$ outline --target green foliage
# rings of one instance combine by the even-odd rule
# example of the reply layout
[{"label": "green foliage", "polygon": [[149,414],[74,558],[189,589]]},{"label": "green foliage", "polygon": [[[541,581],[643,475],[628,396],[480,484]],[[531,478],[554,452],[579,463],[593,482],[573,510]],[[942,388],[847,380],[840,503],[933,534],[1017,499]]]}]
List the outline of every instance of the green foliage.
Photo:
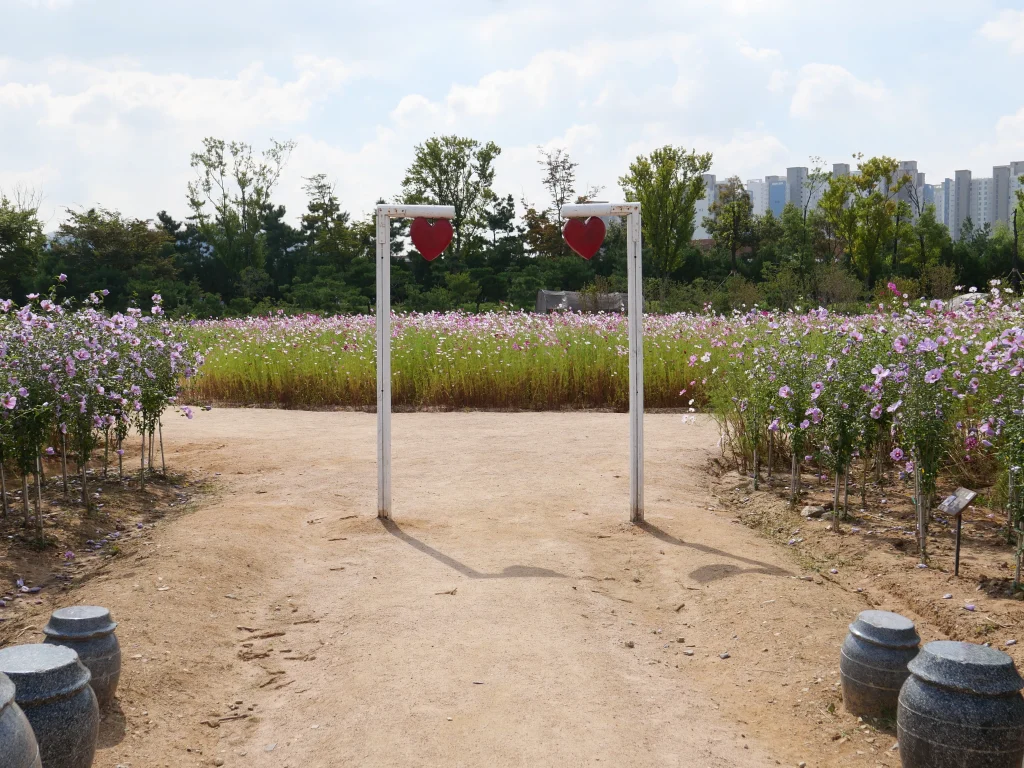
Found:
[{"label": "green foliage", "polygon": [[37,216],[37,202],[33,200],[11,200],[0,193],[0,295],[22,302],[33,289],[33,281],[45,242],[42,225]]},{"label": "green foliage", "polygon": [[483,206],[493,198],[494,161],[502,150],[493,142],[481,143],[472,139],[450,135],[431,138],[414,148],[414,160],[407,170],[402,185],[406,204],[434,204],[455,206],[455,215],[452,221],[454,232],[453,255],[457,261],[462,257],[465,244],[486,220]]},{"label": "green foliage", "polygon": [[[354,216],[345,210],[332,181],[322,173],[305,178],[306,207],[297,221],[272,198],[294,143],[273,141],[261,155],[247,144],[210,137],[192,157],[195,177],[186,190],[191,215],[181,222],[162,210],[151,223],[99,207],[68,213],[49,239],[43,233],[33,196],[0,197],[0,292],[16,299],[47,289],[55,274],[67,273],[70,296],[82,300],[93,290],[109,289],[108,307],[117,310],[159,293],[169,316],[206,318],[273,312],[372,313],[375,299],[375,223],[373,214]],[[1017,238],[1006,225],[975,227],[969,219],[955,244],[908,178],[894,179],[898,164],[890,158],[861,158],[854,175],[831,177],[816,159],[807,181],[806,205],[786,205],[781,215],[753,215],[751,202],[738,177],[728,180],[704,222],[714,242],[692,242],[696,201],[704,194],[703,173],[710,169],[711,156],[668,146],[636,158],[620,181],[625,198],[642,202],[644,271],[648,312],[700,310],[709,305],[723,312],[754,306],[782,309],[817,306],[858,313],[877,287],[895,279],[907,295],[949,298],[962,288],[1009,275],[1015,264]],[[409,203],[449,203],[456,208],[454,243],[442,257],[430,263],[407,251],[408,221],[392,220],[392,299],[396,309],[435,310],[509,306],[532,309],[538,290],[580,290],[601,280],[622,283],[626,274],[626,232],[622,222],[611,218],[603,247],[590,262],[569,252],[561,236],[560,206],[593,198],[598,189],[576,190],[577,164],[565,150],[540,151],[540,176],[549,198],[539,207],[495,192],[496,145],[458,136],[439,136],[417,145],[400,194]]]},{"label": "green foliage", "polygon": [[711,169],[712,157],[710,153],[702,154],[667,145],[646,156],[639,155],[629,168],[629,172],[618,180],[628,201],[641,203],[644,242],[657,276],[665,278],[681,266],[683,252],[693,238],[696,202],[704,195],[705,185],[703,175]]}]

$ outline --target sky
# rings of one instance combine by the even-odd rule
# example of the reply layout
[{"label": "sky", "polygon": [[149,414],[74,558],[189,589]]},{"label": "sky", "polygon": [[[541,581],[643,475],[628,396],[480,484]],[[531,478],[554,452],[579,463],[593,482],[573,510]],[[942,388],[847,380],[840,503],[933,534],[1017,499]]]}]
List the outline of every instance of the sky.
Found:
[{"label": "sky", "polygon": [[990,177],[992,166],[1024,159],[1024,0],[633,0],[629,2],[390,1],[263,0],[0,0],[0,191],[32,190],[42,196],[41,217],[54,230],[67,208],[103,207],[146,220],[164,208],[179,219],[187,215],[186,187],[195,174],[188,161],[206,136],[245,141],[262,151],[271,138],[298,142],[274,196],[294,222],[305,208],[304,177],[326,173],[345,208],[362,218],[379,198],[396,200],[415,145],[434,135],[457,134],[500,145],[494,191],[542,206],[538,148],[564,148],[578,164],[578,187],[601,186],[604,200],[622,199],[618,179],[637,155],[669,143],[712,153],[719,177],[759,178],[820,157],[827,163],[852,162],[853,152],[915,160],[932,183],[962,168]]}]

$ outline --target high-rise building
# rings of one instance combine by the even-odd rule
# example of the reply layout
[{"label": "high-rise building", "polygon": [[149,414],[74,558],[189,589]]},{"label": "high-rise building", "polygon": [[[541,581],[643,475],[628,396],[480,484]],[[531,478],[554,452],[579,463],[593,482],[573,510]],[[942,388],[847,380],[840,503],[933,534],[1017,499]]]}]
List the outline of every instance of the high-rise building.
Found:
[{"label": "high-rise building", "polygon": [[766,180],[758,179],[750,179],[746,181],[746,189],[751,200],[753,216],[761,216],[769,209],[768,190],[768,184]]},{"label": "high-rise building", "polygon": [[809,174],[807,167],[791,167],[787,169],[787,195],[786,202],[792,204],[798,208],[803,209],[808,199],[808,194],[807,183]]},{"label": "high-rise building", "polygon": [[[900,184],[902,181],[902,186],[896,196],[897,199],[912,205],[915,192],[919,185],[917,161],[900,161],[896,173],[895,177],[892,181],[893,184]],[[923,173],[921,180],[923,183]],[[908,181],[905,177],[909,177]]]},{"label": "high-rise building", "polygon": [[766,180],[769,192],[769,204],[768,208],[777,219],[781,217],[786,204],[788,192],[788,183],[785,178],[778,176],[767,176]]},{"label": "high-rise building", "polygon": [[850,165],[847,163],[837,163],[833,165],[832,175],[835,177],[848,176],[850,173]]},{"label": "high-rise building", "polygon": [[925,188],[930,189],[931,198],[926,201],[934,206],[935,210],[935,217],[936,221],[948,227],[948,203],[950,198],[949,191],[949,187],[952,182],[948,179],[938,184],[929,185]]},{"label": "high-rise building", "polygon": [[[1024,161],[1010,162],[1009,204],[1010,220],[1012,224],[1012,213],[1018,205],[1017,194],[1018,190],[1024,189],[1024,183],[1020,182],[1020,177],[1024,175]],[[1018,221],[1018,228],[1024,228],[1024,221]]]},{"label": "high-rise building", "polygon": [[995,179],[992,177],[972,179],[970,189],[970,214],[974,228],[980,228],[986,225],[994,223],[995,200]]},{"label": "high-rise building", "polygon": [[1010,165],[993,167],[993,190],[994,198],[992,206],[993,212],[993,222],[1009,223],[1009,213],[1011,209],[1010,200]]},{"label": "high-rise building", "polygon": [[950,230],[953,241],[958,240],[965,220],[971,216],[971,170],[956,170],[954,178],[953,200],[950,209]]},{"label": "high-rise building", "polygon": [[953,201],[954,180],[946,177],[941,184],[934,186],[935,194],[936,219],[950,229],[951,217],[951,208]]}]

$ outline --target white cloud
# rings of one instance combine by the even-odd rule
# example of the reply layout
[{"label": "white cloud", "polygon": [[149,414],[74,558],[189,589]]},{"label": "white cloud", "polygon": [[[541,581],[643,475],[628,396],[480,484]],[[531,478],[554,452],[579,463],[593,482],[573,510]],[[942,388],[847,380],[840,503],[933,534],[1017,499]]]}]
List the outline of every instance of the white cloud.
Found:
[{"label": "white cloud", "polygon": [[777,60],[783,58],[779,50],[771,48],[755,48],[745,41],[741,40],[738,46],[740,53],[745,57],[754,61],[763,62]]},{"label": "white cloud", "polygon": [[840,65],[813,63],[804,66],[800,69],[796,86],[790,105],[790,116],[806,119],[834,119],[838,116],[867,108],[871,110],[890,101],[890,93],[881,81],[867,82],[858,78]]},{"label": "white cloud", "polygon": [[996,18],[984,24],[979,31],[982,36],[994,41],[1007,43],[1011,52],[1017,54],[1024,54],[1024,10],[1011,10],[1007,9],[1000,12]]},{"label": "white cloud", "polygon": [[745,179],[778,172],[792,161],[791,153],[779,138],[760,129],[747,131],[737,131],[727,137],[712,135],[681,135],[673,131],[673,126],[663,123],[651,123],[644,126],[642,139],[632,142],[626,147],[624,161],[631,162],[638,154],[647,154],[655,148],[669,144],[703,152],[710,151],[713,155],[712,172],[723,178],[736,174]]},{"label": "white cloud", "polygon": [[306,118],[315,102],[328,96],[351,76],[353,70],[337,60],[302,56],[295,59],[295,78],[284,82],[267,74],[259,61],[247,67],[232,78],[205,78],[176,73],[158,74],[122,64],[112,67],[61,60],[48,63],[46,82],[10,82],[0,87],[0,106],[10,109],[38,108],[40,123],[67,126],[96,119],[90,112],[129,113],[135,110],[151,110],[174,120],[228,126],[298,122]]},{"label": "white cloud", "polygon": [[791,71],[782,69],[777,69],[772,71],[769,77],[767,88],[771,93],[780,93],[786,90],[790,85],[792,78]]},{"label": "white cloud", "polygon": [[15,0],[15,2],[34,8],[43,8],[49,10],[56,10],[61,8],[70,7],[76,0]]},{"label": "white cloud", "polygon": [[1015,113],[1003,116],[996,121],[993,134],[990,139],[982,142],[971,151],[971,161],[969,165],[962,165],[958,167],[969,167],[983,171],[985,176],[991,175],[991,166],[1007,164],[1012,161],[1024,160],[1024,106]]}]

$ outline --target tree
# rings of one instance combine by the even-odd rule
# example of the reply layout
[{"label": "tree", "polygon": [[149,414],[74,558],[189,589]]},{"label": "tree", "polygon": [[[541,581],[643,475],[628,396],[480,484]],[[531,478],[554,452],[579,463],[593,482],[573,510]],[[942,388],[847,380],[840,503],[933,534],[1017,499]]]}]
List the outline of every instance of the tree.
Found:
[{"label": "tree", "polygon": [[33,283],[46,240],[38,215],[38,199],[33,195],[16,195],[13,201],[0,193],[0,295],[14,299],[19,303],[24,303],[27,294],[33,291]]},{"label": "tree", "polygon": [[450,273],[445,276],[447,290],[451,296],[453,301],[458,307],[469,303],[475,302],[481,290],[481,286],[473,280],[471,276],[465,272],[459,272],[457,273]]},{"label": "tree", "polygon": [[465,243],[481,226],[484,219],[483,206],[493,198],[494,161],[501,151],[493,141],[484,144],[472,139],[451,135],[432,138],[414,148],[414,160],[407,170],[402,185],[406,204],[427,204],[450,205],[456,209],[452,222],[454,235],[452,254],[457,262],[462,258]]},{"label": "tree", "polygon": [[561,207],[571,200],[575,192],[575,171],[579,164],[573,161],[565,150],[559,148],[549,151],[539,148],[542,158],[538,162],[544,170],[542,182],[544,186],[548,191],[551,199],[555,218],[560,232],[562,227]]},{"label": "tree", "polygon": [[207,137],[203,142],[203,151],[192,154],[191,165],[196,171],[196,179],[188,184],[188,200],[193,219],[206,242],[212,247],[215,256],[233,276],[237,277],[246,267],[264,268],[266,260],[265,213],[272,206],[269,198],[296,143],[271,140],[271,146],[262,153],[262,160],[254,156],[250,144]]},{"label": "tree", "polygon": [[702,220],[704,228],[719,247],[725,248],[730,252],[731,268],[732,272],[737,272],[737,253],[739,249],[752,244],[754,235],[754,222],[752,202],[739,177],[733,176],[726,183],[724,190],[720,191],[717,201],[709,208],[709,215]]},{"label": "tree", "polygon": [[173,241],[163,227],[151,227],[151,222],[122,216],[119,212],[93,208],[83,212],[69,211],[68,217],[59,227],[44,258],[47,270],[53,274],[63,273],[67,275],[66,289],[69,296],[82,300],[93,290],[104,289],[110,291],[105,303],[111,309],[124,311],[131,302],[141,301],[145,305],[153,293],[160,293],[177,279],[178,271],[173,258]]},{"label": "tree", "polygon": [[927,268],[940,262],[943,250],[951,243],[948,228],[937,220],[934,204],[928,204],[923,207],[913,226],[918,245],[915,262],[910,265],[919,272],[924,272]]},{"label": "tree", "polygon": [[703,174],[709,172],[712,162],[712,153],[702,154],[667,145],[651,152],[649,158],[641,155],[630,165],[629,172],[618,180],[628,202],[640,202],[645,246],[649,249],[654,268],[663,281],[681,265],[683,252],[693,238],[696,202],[706,193]]}]

